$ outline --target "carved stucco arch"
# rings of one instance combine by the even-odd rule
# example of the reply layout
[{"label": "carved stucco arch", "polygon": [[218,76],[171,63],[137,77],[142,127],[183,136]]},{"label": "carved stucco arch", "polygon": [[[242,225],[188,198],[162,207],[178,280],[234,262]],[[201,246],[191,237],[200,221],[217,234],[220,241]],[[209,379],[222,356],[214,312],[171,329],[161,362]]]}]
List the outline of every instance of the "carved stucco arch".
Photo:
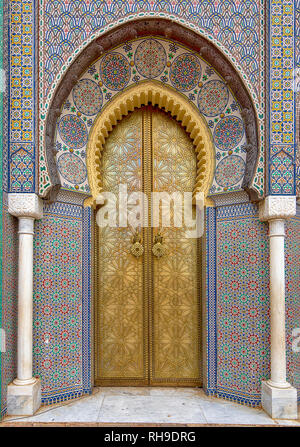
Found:
[{"label": "carved stucco arch", "polygon": [[52,187],[48,188],[47,199],[54,200],[61,185],[57,169],[55,157],[55,135],[56,123],[61,113],[63,104],[81,76],[88,67],[104,53],[125,42],[139,37],[156,36],[161,36],[169,38],[195,51],[209,63],[221,75],[239,103],[244,121],[247,141],[247,154],[245,174],[242,187],[249,193],[251,199],[257,200],[257,191],[252,188],[252,181],[255,173],[259,155],[258,134],[255,108],[248,91],[238,73],[221,51],[205,38],[181,25],[164,18],[152,18],[133,21],[117,27],[94,40],[81,52],[65,74],[56,90],[47,115],[45,130],[46,158]]},{"label": "carved stucco arch", "polygon": [[206,198],[214,176],[215,158],[214,146],[209,128],[200,114],[190,102],[182,95],[168,86],[162,85],[154,81],[147,81],[133,86],[118,94],[113,99],[97,117],[90,132],[89,139],[87,146],[87,165],[89,184],[92,197],[86,201],[86,205],[95,204],[97,198],[101,193],[102,189],[101,168],[101,154],[107,137],[119,120],[137,108],[149,104],[156,105],[168,112],[185,128],[193,142],[197,158],[197,171],[196,182],[193,192],[193,196],[198,192],[203,192]]}]

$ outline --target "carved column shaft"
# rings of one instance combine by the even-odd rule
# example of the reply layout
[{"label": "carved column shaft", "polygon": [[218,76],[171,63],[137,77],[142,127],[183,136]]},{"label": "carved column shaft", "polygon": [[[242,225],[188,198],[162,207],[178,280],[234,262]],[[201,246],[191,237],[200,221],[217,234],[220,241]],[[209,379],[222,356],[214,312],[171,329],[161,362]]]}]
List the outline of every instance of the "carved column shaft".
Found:
[{"label": "carved column shaft", "polygon": [[33,325],[32,317],[33,305],[32,301],[33,291],[33,247],[34,221],[34,217],[19,217],[19,250],[18,279],[18,360],[17,369],[18,373],[17,377],[14,381],[15,384],[20,385],[33,383],[35,380],[32,376],[32,323]]},{"label": "carved column shaft", "polygon": [[285,320],[285,256],[284,252],[285,238],[285,219],[271,219],[269,223],[270,253],[270,312],[271,334],[271,379],[270,383],[274,386],[281,388],[289,386],[286,381],[286,353]]},{"label": "carved column shaft", "polygon": [[266,412],[273,418],[292,419],[297,419],[297,391],[286,380],[286,344],[285,315],[285,220],[296,214],[296,198],[291,196],[268,196],[260,205],[260,220],[269,222],[270,254],[270,316],[271,338],[271,376],[270,380],[262,382],[262,405]]}]

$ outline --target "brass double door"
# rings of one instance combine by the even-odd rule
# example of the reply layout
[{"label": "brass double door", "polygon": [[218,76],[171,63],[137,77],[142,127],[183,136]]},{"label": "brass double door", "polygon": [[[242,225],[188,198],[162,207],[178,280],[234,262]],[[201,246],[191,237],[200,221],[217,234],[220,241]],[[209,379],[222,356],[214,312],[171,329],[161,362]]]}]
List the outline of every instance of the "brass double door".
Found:
[{"label": "brass double door", "polygon": [[[97,229],[96,341],[95,352],[95,384],[101,386],[201,386],[200,288],[199,241],[185,237],[186,227],[151,228],[150,224],[140,230],[140,242],[144,249],[134,255],[131,250],[134,241],[132,228],[108,227]],[[150,223],[152,213],[150,196],[152,191],[183,193],[193,191],[196,177],[196,156],[190,137],[177,121],[161,110],[147,106],[132,113],[119,122],[109,136],[102,154],[101,171],[103,190],[119,194],[119,184],[127,185],[128,194],[141,190],[148,195],[148,219]],[[162,236],[163,251],[152,250],[159,231]]]}]

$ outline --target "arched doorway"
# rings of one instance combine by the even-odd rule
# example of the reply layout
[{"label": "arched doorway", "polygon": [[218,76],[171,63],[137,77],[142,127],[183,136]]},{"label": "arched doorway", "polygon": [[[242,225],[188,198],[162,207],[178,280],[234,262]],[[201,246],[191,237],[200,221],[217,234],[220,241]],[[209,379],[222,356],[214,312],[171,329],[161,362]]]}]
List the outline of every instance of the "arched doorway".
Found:
[{"label": "arched doorway", "polygon": [[[197,178],[197,161],[194,145],[186,131],[172,116],[157,107],[147,106],[136,110],[121,120],[114,128],[106,140],[101,160],[102,190],[119,194],[119,184],[127,184],[128,193],[142,191],[148,196],[148,226],[138,230],[138,234],[130,227],[111,227],[97,228],[97,261],[96,320],[95,385],[128,385],[201,386],[201,319],[200,302],[201,296],[200,283],[200,240],[196,238],[187,238],[185,221],[181,227],[176,223],[175,208],[171,206],[170,226],[164,228],[161,213],[157,227],[153,228],[150,224],[154,211],[150,198],[151,192],[179,193],[192,192]],[[134,252],[133,245],[137,241],[140,245],[141,251]],[[162,208],[170,205],[162,199]]]},{"label": "arched doorway", "polygon": [[[48,143],[47,158],[50,166],[56,168],[60,161],[67,159],[68,163],[65,169],[59,170],[61,184],[74,190],[89,193],[84,202],[86,208],[84,213],[92,215],[100,200],[103,189],[102,163],[103,149],[112,131],[123,118],[136,109],[149,104],[163,108],[184,127],[192,139],[197,157],[197,177],[193,193],[203,192],[207,207],[213,207],[215,198],[221,203],[234,203],[239,200],[236,196],[244,188],[253,192],[250,183],[258,155],[255,112],[251,99],[233,67],[229,67],[228,62],[206,41],[198,44],[197,35],[189,33],[182,29],[181,38],[175,33],[171,41],[162,36],[156,37],[156,32],[144,32],[137,22],[137,35],[130,43],[132,47],[126,55],[120,45],[126,41],[124,33],[113,30],[111,35],[104,35],[103,48],[99,48],[100,39],[91,44],[76,60],[66,75],[55,95],[47,119],[46,133]],[[202,252],[203,279],[203,385],[208,393],[215,393],[218,385],[218,323],[217,319],[218,289],[216,273],[218,262],[216,246],[218,211],[214,208],[207,208],[206,213],[204,245]],[[196,92],[185,91],[180,85],[177,90],[171,82],[169,78],[135,76],[137,68],[134,64],[136,51],[143,42],[145,37],[152,42],[154,37],[164,47],[167,55],[169,46],[179,44],[181,53],[188,53],[200,63],[203,78],[197,85]],[[126,59],[126,65],[131,74],[130,81],[123,89],[107,91],[107,81],[114,79],[115,68],[112,61],[112,78],[103,78],[102,59],[118,51],[120,61]],[[216,81],[223,90],[228,101],[226,106],[224,100],[218,110],[217,116],[207,116],[200,111],[198,100],[201,93],[211,81]],[[99,107],[99,96],[83,94],[84,102],[77,107],[74,92],[84,79],[97,90],[101,87],[103,103]],[[73,145],[65,146],[62,136],[69,136],[76,139],[79,135],[86,144],[74,152]],[[84,341],[84,351],[87,356],[83,370],[86,374],[88,384],[90,367],[93,362],[88,343]],[[215,138],[221,127],[229,139],[229,146],[215,144]],[[84,301],[87,311],[83,318],[86,330],[90,327],[89,310],[93,307],[88,298]],[[98,97],[98,108],[92,118],[82,112],[90,113],[90,100]],[[172,61],[163,60],[167,74],[171,73],[173,65],[179,55],[178,50]],[[95,264],[90,261],[88,246],[84,247],[83,254],[92,270]],[[77,171],[80,166],[85,174],[83,183],[77,184]],[[209,97],[215,107],[218,103],[220,95],[214,95],[214,89]],[[70,135],[60,135],[61,123],[71,130]],[[53,163],[51,152],[54,139],[58,152]],[[226,126],[234,123],[240,122],[236,133],[235,127],[226,131]],[[54,175],[51,188],[54,193],[56,186]],[[190,74],[189,70],[184,70],[183,80]],[[58,110],[62,117],[56,123]],[[185,41],[186,37],[193,37],[193,41]],[[150,63],[155,63],[156,59],[150,58]],[[207,67],[206,61],[211,63],[212,67]],[[148,29],[149,22],[142,25]],[[241,168],[236,169],[236,161]],[[94,250],[93,239],[90,245]],[[243,141],[237,137],[242,134]]]}]

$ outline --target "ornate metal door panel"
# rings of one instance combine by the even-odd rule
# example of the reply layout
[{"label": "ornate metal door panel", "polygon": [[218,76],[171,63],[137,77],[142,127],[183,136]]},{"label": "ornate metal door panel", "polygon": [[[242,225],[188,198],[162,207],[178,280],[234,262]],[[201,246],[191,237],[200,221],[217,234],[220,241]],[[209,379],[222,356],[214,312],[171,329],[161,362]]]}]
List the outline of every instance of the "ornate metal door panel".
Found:
[{"label": "ornate metal door panel", "polygon": [[[148,383],[148,324],[147,305],[144,295],[143,257],[134,257],[130,250],[132,243],[132,233],[129,228],[112,228],[107,226],[98,230],[98,279],[99,283],[96,306],[97,326],[96,361],[96,384],[102,385],[135,383],[141,385]],[[103,190],[114,193],[118,196],[119,184],[127,184],[128,192],[139,191],[142,187],[142,134],[143,112],[140,110],[122,120],[114,129],[107,140],[101,159],[102,164]]]},{"label": "ornate metal door panel", "polygon": [[[98,286],[97,301],[96,385],[173,385],[190,386],[201,385],[200,328],[200,290],[198,253],[199,249],[197,240],[185,238],[185,227],[162,228],[162,248],[159,228],[152,229],[150,225],[142,231],[143,254],[139,256],[130,251],[132,244],[132,231],[128,228],[106,228],[98,230]],[[196,176],[196,157],[192,142],[182,127],[166,113],[150,107],[145,107],[125,118],[114,129],[107,140],[102,157],[103,190],[118,193],[119,183],[127,183],[128,192],[142,190],[150,197],[151,191],[182,192],[192,192]],[[148,221],[151,222],[152,210],[149,198]],[[174,211],[171,207],[171,224],[174,216]]]},{"label": "ornate metal door panel", "polygon": [[[163,228],[161,223],[163,242],[165,253],[160,257],[153,256],[153,284],[152,299],[150,307],[151,315],[151,350],[152,354],[151,383],[191,385],[199,385],[200,373],[200,317],[198,259],[198,248],[197,239],[186,238],[185,232],[187,229],[184,225],[178,228],[174,226],[174,209],[162,200],[162,213],[159,218],[161,222],[164,206],[171,210],[171,228]],[[181,193],[192,191],[196,180],[196,160],[195,151],[191,140],[180,124],[161,111],[152,114],[153,186],[154,191],[165,191],[171,194],[177,191]]]}]

